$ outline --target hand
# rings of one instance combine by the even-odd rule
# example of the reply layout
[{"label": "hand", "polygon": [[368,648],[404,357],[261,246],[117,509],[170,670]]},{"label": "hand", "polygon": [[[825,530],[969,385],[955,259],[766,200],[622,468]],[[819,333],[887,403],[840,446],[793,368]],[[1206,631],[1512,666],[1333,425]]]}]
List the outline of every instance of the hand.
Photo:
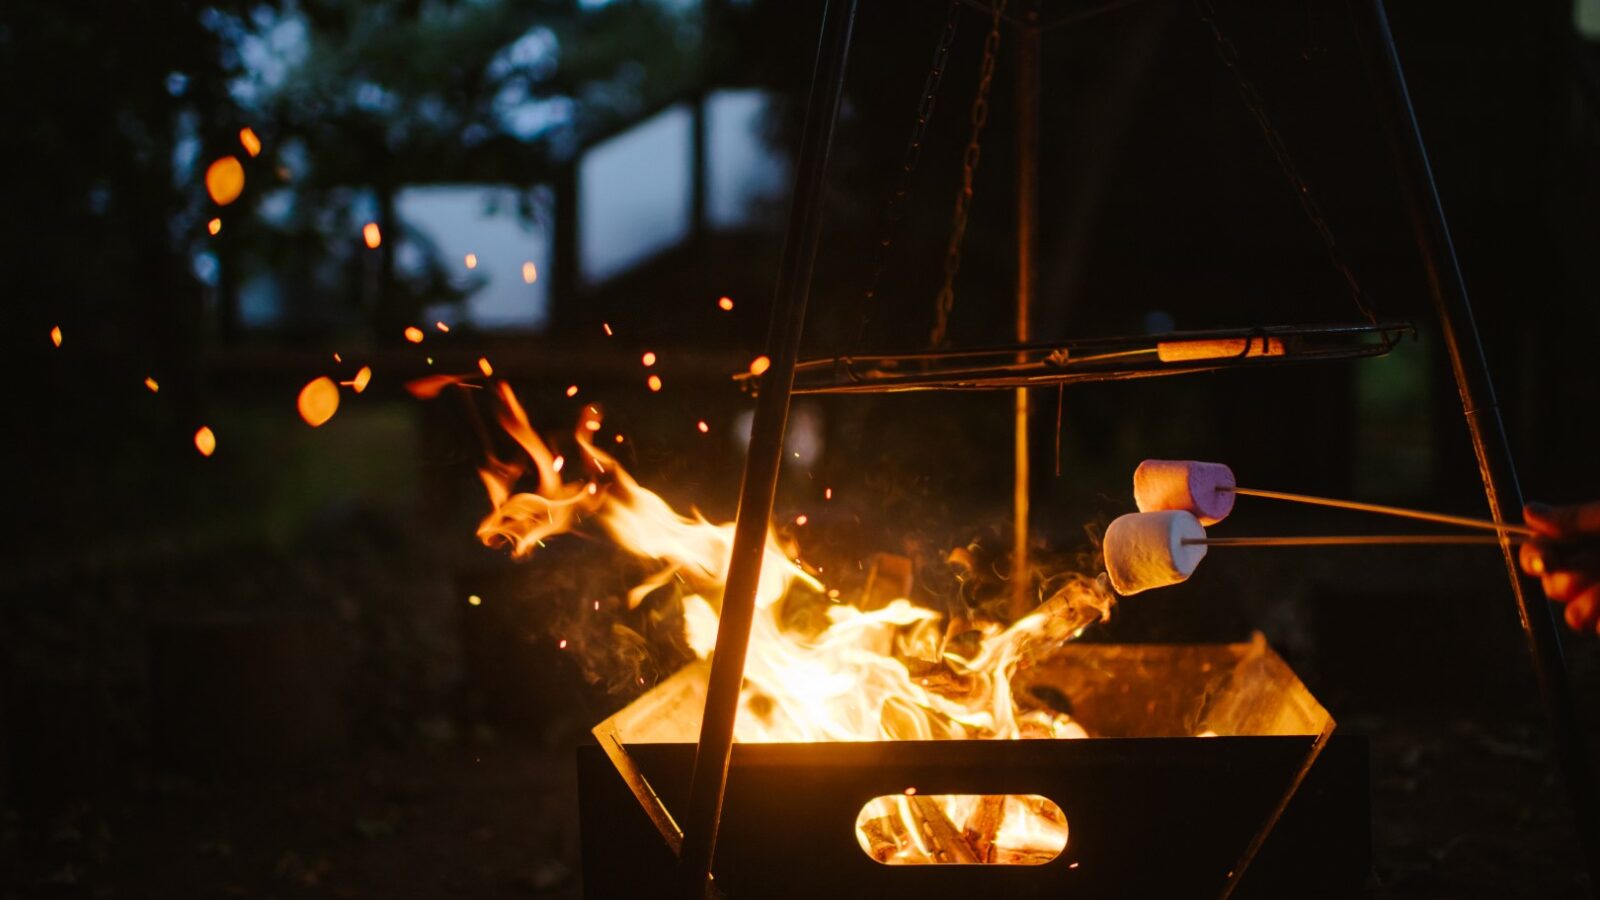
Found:
[{"label": "hand", "polygon": [[1541,579],[1543,589],[1550,600],[1565,604],[1565,620],[1575,632],[1596,632],[1600,616],[1600,501],[1554,508],[1538,502],[1524,507],[1525,522],[1539,534],[1522,544],[1519,554],[1522,571]]}]

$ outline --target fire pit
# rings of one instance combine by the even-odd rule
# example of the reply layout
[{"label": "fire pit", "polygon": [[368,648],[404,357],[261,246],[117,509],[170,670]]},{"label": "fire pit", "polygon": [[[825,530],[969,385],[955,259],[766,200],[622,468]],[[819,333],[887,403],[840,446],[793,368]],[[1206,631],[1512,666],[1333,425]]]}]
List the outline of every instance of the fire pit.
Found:
[{"label": "fire pit", "polygon": [[[1293,673],[1259,636],[1251,643],[1223,645],[1106,645],[1069,643],[1013,681],[1016,691],[1051,695],[1090,736],[1080,739],[784,743],[739,743],[734,748],[716,862],[717,884],[734,897],[1216,897],[1332,720]],[[699,662],[686,668],[593,729],[599,744],[579,751],[585,888],[590,898],[669,896],[675,857],[651,820],[686,804],[709,667]],[[1337,736],[1328,742],[1255,859],[1236,897],[1347,897],[1359,892],[1368,874],[1370,845],[1365,745],[1360,738]],[[997,863],[983,865],[981,837],[972,830],[921,822],[921,839],[888,833],[871,819],[869,805],[898,802],[909,811],[943,795],[1013,796],[1012,816],[1028,795],[1047,798],[1058,808],[1066,845],[1052,858],[989,854]],[[919,864],[885,865],[895,842],[907,844]]]}]

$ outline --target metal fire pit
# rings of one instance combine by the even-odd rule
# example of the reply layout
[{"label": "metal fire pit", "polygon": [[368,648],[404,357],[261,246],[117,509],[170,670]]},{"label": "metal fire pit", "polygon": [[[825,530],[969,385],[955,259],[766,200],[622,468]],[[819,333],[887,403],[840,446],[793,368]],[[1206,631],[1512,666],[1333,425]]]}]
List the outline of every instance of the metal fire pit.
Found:
[{"label": "metal fire pit", "polygon": [[[1069,701],[1073,716],[1091,733],[1088,739],[735,745],[715,863],[716,883],[731,900],[797,898],[1160,898],[1217,897],[1332,720],[1284,662],[1258,636],[1254,642],[1223,645],[1065,645],[1051,659],[1018,676],[1019,694],[1042,687]],[[599,745],[579,748],[584,894],[590,899],[670,897],[675,856],[650,816],[685,807],[705,689],[705,666],[690,666],[594,729]],[[1069,841],[1060,855],[1044,865],[883,865],[868,856],[857,842],[854,825],[864,803],[911,788],[922,794],[1039,794],[1054,800],[1068,819]],[[1337,735],[1328,741],[1233,895],[1267,899],[1360,896],[1370,867],[1367,754],[1364,739]]]}]

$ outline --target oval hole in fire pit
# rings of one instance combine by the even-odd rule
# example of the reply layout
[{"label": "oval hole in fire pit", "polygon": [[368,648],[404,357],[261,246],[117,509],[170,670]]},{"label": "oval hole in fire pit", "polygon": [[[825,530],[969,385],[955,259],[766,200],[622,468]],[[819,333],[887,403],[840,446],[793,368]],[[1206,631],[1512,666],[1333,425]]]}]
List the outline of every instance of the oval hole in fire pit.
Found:
[{"label": "oval hole in fire pit", "polygon": [[924,795],[909,787],[903,794],[878,796],[863,806],[854,825],[858,842],[867,856],[884,865],[1040,865],[1057,858],[1066,846],[1069,824],[1058,804],[1041,795],[988,795],[966,794]]}]

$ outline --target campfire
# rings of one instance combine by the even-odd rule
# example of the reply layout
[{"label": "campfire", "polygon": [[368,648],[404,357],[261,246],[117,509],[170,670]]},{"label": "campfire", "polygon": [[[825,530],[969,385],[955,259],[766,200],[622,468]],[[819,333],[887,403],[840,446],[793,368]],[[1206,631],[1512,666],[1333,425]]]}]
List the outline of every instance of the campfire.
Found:
[{"label": "campfire", "polygon": [[[1056,587],[1034,610],[1013,622],[951,621],[943,612],[912,602],[909,579],[889,577],[895,567],[882,564],[859,597],[842,595],[769,530],[734,737],[741,746],[782,744],[828,754],[850,744],[1091,745],[1105,739],[1320,735],[1332,728],[1327,714],[1263,642],[1207,648],[1133,647],[1073,643],[1086,629],[1110,616],[1116,599],[1098,573],[1069,573],[1049,581]],[[638,482],[595,442],[600,411],[589,406],[574,432],[572,456],[559,455],[539,436],[509,385],[498,385],[499,422],[527,459],[491,459],[480,472],[493,508],[477,530],[483,541],[526,557],[557,536],[577,531],[602,536],[640,561],[646,575],[626,593],[630,610],[660,592],[681,607],[682,639],[697,658],[593,730],[616,772],[665,837],[676,829],[666,797],[683,778],[662,748],[691,748],[697,739],[734,527],[680,512]],[[1050,778],[1031,789],[955,790],[937,778],[919,783],[905,766],[878,790],[846,803],[860,862],[891,867],[959,865],[1046,869],[1075,874],[1084,861],[1069,823],[1076,797],[1048,790]],[[1308,743],[1303,737],[1266,768],[1281,784],[1290,779]],[[612,834],[584,852],[603,858],[625,843]],[[1246,822],[1228,865],[1244,847],[1257,822]],[[732,865],[718,878],[739,880]],[[728,853],[746,841],[730,836]]]}]

